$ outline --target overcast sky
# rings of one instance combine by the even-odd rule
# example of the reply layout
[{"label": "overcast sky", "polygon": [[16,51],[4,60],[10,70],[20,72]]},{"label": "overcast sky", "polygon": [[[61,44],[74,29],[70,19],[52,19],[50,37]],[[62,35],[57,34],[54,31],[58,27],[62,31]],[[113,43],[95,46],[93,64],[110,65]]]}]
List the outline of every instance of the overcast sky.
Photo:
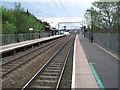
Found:
[{"label": "overcast sky", "polygon": [[30,12],[35,15],[38,19],[41,19],[50,23],[51,21],[51,25],[54,26],[59,22],[66,22],[64,21],[71,22],[80,22],[84,19],[84,15],[85,11],[91,7],[92,6],[92,2],[96,1],[98,0],[2,0],[2,5],[7,8],[14,8],[14,2],[20,2],[23,8],[26,10],[28,9],[29,11]]}]

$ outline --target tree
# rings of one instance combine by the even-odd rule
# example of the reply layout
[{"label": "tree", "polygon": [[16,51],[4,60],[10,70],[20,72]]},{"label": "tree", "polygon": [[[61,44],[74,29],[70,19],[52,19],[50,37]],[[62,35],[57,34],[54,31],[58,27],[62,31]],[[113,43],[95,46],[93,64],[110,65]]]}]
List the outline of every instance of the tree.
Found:
[{"label": "tree", "polygon": [[3,24],[3,29],[2,33],[7,34],[12,34],[16,32],[16,27],[12,24],[7,21]]},{"label": "tree", "polygon": [[[93,25],[95,30],[96,29],[95,33],[96,32],[100,31],[98,32],[109,33],[118,33],[119,29],[118,30],[118,26],[120,26],[119,19],[120,21],[120,15],[118,15],[120,11],[120,2],[94,2],[93,5],[95,8],[91,8],[92,16],[93,22],[94,20]],[[88,17],[90,16],[90,12],[89,11],[89,15],[87,11],[85,14],[85,16],[88,21]]]},{"label": "tree", "polygon": [[32,14],[27,10],[28,11],[24,11],[24,9],[22,8],[20,3],[15,3],[15,9],[13,10],[9,10],[3,7],[1,8],[2,10],[2,22],[3,26],[2,28],[3,32],[1,33],[8,33],[6,34],[15,33],[17,34],[22,33],[27,33],[31,32],[29,30],[29,28],[33,28],[34,29],[33,32],[39,32],[44,31],[45,27],[50,25],[48,24],[50,23],[44,22],[43,22],[40,20],[39,20]]},{"label": "tree", "polygon": [[21,4],[19,3],[15,3],[15,9],[14,10],[16,22],[16,26],[17,30],[16,33],[23,33],[25,31],[22,31],[22,26],[24,21],[23,17],[24,17],[22,13],[23,11],[24,13],[24,9],[21,8]]}]

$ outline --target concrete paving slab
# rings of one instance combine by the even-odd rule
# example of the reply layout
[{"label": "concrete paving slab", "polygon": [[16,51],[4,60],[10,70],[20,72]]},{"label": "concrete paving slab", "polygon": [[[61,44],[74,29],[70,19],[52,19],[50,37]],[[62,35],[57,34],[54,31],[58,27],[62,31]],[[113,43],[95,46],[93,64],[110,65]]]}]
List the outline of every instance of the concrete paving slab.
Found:
[{"label": "concrete paving slab", "polygon": [[73,63],[73,67],[72,82],[72,86],[71,84],[72,88],[98,88],[98,86],[95,79],[91,69],[88,63],[88,61],[84,52],[80,43],[78,35],[77,35],[75,40],[74,47],[74,52]]},{"label": "concrete paving slab", "polygon": [[76,64],[75,68],[89,68],[89,65],[87,63],[83,63],[81,62],[80,64],[80,62]]},{"label": "concrete paving slab", "polygon": [[[94,76],[92,75],[85,74],[81,75],[76,75],[76,79],[75,80],[76,84],[76,88],[98,88],[98,87],[95,80],[94,81]],[[78,78],[79,78],[79,79],[78,80]],[[80,84],[77,84],[78,83]]]},{"label": "concrete paving slab", "polygon": [[80,71],[75,73],[81,75],[82,75],[86,74],[84,75],[88,74],[87,75],[89,74],[90,76],[92,73],[91,69],[89,68],[76,68],[76,71]]}]

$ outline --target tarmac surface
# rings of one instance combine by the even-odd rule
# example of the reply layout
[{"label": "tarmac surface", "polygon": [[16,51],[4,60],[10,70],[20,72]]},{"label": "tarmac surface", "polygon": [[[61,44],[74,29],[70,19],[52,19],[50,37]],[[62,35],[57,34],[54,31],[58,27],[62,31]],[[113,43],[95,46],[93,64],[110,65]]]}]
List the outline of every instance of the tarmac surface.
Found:
[{"label": "tarmac surface", "polygon": [[105,88],[118,88],[119,84],[120,84],[119,82],[120,76],[119,78],[118,72],[120,72],[120,69],[117,68],[119,67],[118,64],[120,65],[120,60],[119,60],[116,58],[107,53],[98,47],[93,43],[90,43],[87,39],[80,35],[79,38],[80,41],[83,49],[87,58],[89,64],[90,63],[96,63],[94,64],[93,65],[93,66],[97,73],[100,79],[101,80],[104,87]]}]

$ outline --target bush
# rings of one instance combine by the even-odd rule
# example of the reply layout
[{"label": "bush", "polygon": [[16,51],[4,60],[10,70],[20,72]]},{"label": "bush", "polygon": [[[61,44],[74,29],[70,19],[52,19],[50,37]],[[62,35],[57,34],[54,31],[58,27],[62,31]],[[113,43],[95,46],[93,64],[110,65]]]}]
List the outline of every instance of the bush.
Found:
[{"label": "bush", "polygon": [[2,33],[7,34],[12,34],[16,32],[16,27],[12,24],[7,21],[3,24],[3,28]]}]

